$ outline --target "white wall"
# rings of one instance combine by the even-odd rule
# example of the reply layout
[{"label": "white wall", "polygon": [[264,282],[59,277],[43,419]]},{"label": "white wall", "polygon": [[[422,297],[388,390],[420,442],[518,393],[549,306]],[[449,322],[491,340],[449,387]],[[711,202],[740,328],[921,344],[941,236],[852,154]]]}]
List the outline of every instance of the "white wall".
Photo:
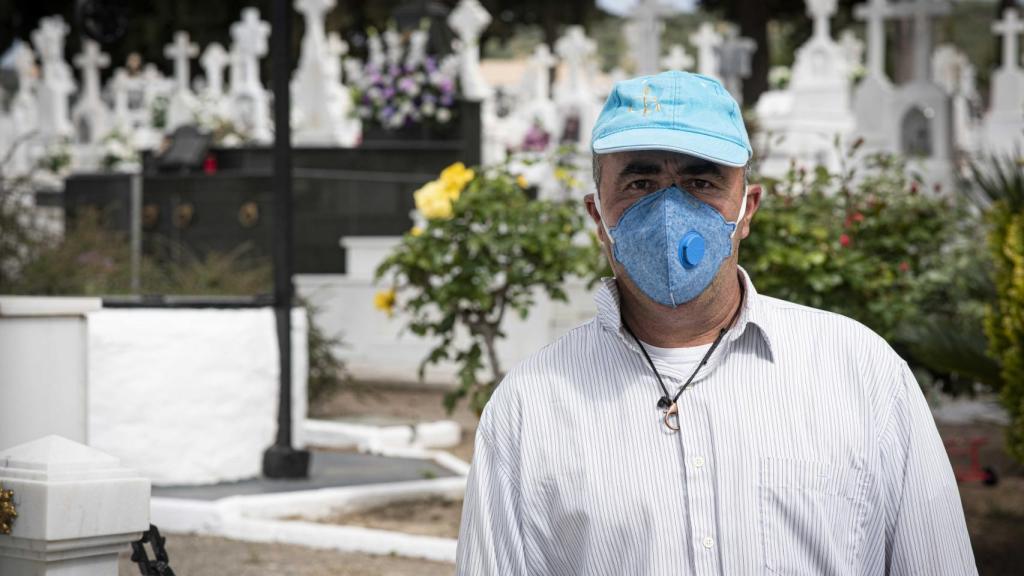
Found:
[{"label": "white wall", "polygon": [[[278,353],[273,309],[103,309],[88,316],[89,361],[88,438],[91,446],[120,458],[125,466],[134,468],[158,485],[203,484],[257,477],[261,472],[262,453],[275,440],[278,402]],[[293,438],[295,445],[303,445],[299,435],[306,412],[306,385],[308,372],[305,310],[293,310]]]},{"label": "white wall", "polygon": [[[353,376],[359,379],[416,383],[419,363],[429,354],[433,341],[402,330],[408,320],[398,313],[391,317],[373,307],[373,295],[388,284],[377,285],[373,279],[373,272],[379,263],[398,243],[398,237],[377,237],[373,238],[346,238],[341,242],[347,251],[347,275],[298,275],[295,280],[297,291],[317,309],[316,320],[327,334],[341,337],[344,344],[335,351],[344,360]],[[571,281],[567,287],[569,303],[552,302],[542,293],[537,294],[536,303],[525,322],[512,312],[507,313],[504,326],[507,336],[499,345],[499,357],[505,371],[575,326],[593,317],[595,312],[592,294],[581,281]],[[427,369],[424,385],[450,387],[455,383],[455,367],[451,362]]]}]

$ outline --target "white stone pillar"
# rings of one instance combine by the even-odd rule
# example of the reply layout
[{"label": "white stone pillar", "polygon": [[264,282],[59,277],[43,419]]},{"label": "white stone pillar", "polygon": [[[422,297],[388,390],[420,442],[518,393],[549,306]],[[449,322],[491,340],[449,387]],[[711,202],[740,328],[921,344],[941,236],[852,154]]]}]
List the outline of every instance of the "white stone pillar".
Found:
[{"label": "white stone pillar", "polygon": [[86,314],[103,307],[99,298],[77,298],[14,296],[2,296],[0,300],[0,450],[51,434],[57,434],[85,444],[87,425],[87,345]]},{"label": "white stone pillar", "polygon": [[116,576],[118,572],[118,553],[130,550],[130,542],[138,540],[149,525],[150,482],[133,471],[121,467],[119,459],[54,434],[0,452],[0,484],[13,491],[18,514],[9,536],[0,535],[0,574],[7,576]]}]

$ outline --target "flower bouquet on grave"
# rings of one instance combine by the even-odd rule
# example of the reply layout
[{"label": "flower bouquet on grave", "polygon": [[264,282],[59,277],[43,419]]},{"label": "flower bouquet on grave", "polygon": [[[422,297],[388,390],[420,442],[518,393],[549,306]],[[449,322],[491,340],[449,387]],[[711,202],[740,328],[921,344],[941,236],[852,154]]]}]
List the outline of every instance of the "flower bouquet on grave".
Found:
[{"label": "flower bouquet on grave", "polygon": [[389,29],[381,35],[371,28],[368,39],[369,54],[365,65],[352,80],[353,99],[358,115],[368,127],[377,127],[389,132],[398,132],[405,136],[418,136],[428,137],[448,131],[456,114],[457,76],[457,59],[452,55],[439,60],[425,52],[429,32],[423,27],[408,35],[407,43],[395,29]]}]

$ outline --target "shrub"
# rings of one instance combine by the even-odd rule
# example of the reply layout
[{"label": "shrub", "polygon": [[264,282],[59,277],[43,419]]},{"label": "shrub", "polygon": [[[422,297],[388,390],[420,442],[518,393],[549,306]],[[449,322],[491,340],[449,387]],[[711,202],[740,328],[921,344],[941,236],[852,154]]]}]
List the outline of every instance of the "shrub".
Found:
[{"label": "shrub", "polygon": [[[506,165],[473,171],[458,163],[447,168],[439,179],[426,184],[414,194],[422,226],[414,227],[378,268],[377,278],[388,277],[392,287],[378,294],[374,304],[390,313],[397,307],[409,317],[407,328],[417,335],[436,337],[440,340],[420,365],[420,378],[426,366],[452,359],[458,366],[459,388],[446,396],[445,403],[451,411],[460,399],[468,396],[471,407],[479,413],[504,373],[495,349],[498,340],[504,337],[501,326],[509,310],[526,319],[539,289],[555,300],[566,300],[562,286],[569,275],[590,276],[596,259],[592,242],[574,240],[584,230],[584,218],[579,201],[531,200],[525,189],[525,180],[510,173]],[[455,337],[460,329],[469,334],[468,342]],[[485,356],[489,374],[481,379],[480,372],[485,368]]]}]

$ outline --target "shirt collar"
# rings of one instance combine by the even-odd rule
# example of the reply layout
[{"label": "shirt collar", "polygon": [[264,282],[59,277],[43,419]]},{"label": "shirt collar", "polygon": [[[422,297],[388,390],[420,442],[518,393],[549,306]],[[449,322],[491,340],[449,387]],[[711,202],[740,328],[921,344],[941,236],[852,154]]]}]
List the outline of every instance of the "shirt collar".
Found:
[{"label": "shirt collar", "polygon": [[[774,362],[775,355],[769,333],[769,315],[762,298],[758,294],[749,276],[742,267],[738,267],[739,275],[745,287],[744,298],[736,323],[726,335],[723,343],[709,360],[709,364],[714,364],[725,346],[743,336],[749,328],[764,342],[769,354],[769,360]],[[636,344],[623,328],[620,306],[620,295],[616,278],[602,278],[602,284],[594,297],[597,307],[597,319],[602,327],[617,335],[631,349],[639,353]]]}]

